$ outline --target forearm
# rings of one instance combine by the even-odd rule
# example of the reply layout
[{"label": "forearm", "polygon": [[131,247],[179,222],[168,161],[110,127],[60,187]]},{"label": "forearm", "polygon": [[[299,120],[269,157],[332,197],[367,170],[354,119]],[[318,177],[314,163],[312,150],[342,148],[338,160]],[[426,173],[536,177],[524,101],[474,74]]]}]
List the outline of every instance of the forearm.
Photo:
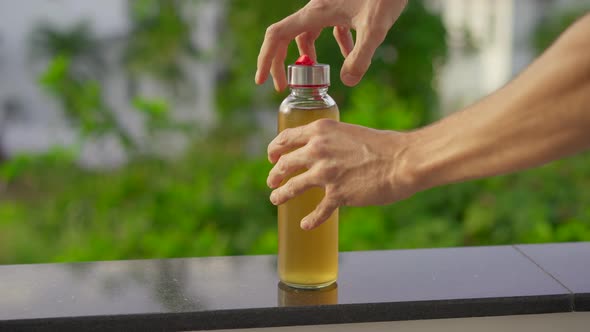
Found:
[{"label": "forearm", "polygon": [[455,182],[507,173],[536,166],[590,148],[590,37],[590,14],[572,27],[546,52],[517,78],[501,89],[479,102],[432,125],[410,133],[403,161],[405,174],[416,180],[416,185],[422,189]]}]

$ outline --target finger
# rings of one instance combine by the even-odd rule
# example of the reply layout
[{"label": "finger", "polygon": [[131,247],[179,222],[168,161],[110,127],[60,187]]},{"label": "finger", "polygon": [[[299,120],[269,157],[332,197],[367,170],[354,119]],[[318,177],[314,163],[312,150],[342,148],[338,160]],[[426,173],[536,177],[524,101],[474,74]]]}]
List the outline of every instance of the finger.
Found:
[{"label": "finger", "polygon": [[300,56],[305,54],[309,56],[314,62],[317,62],[317,57],[314,43],[319,36],[321,31],[309,31],[301,34],[296,37],[296,41]]},{"label": "finger", "polygon": [[273,189],[279,186],[283,180],[291,174],[305,168],[310,168],[313,162],[309,157],[309,153],[305,146],[282,156],[271,170],[267,178],[267,185]]},{"label": "finger", "polygon": [[277,136],[269,145],[267,150],[268,158],[271,163],[276,163],[283,154],[307,144],[312,135],[312,131],[310,125],[306,125],[293,128],[288,128],[280,132]]},{"label": "finger", "polygon": [[258,56],[257,63],[257,70],[255,76],[255,83],[260,84],[264,83],[267,79],[269,74],[270,68],[275,55],[277,45],[285,42],[280,40],[277,24],[279,23],[275,23],[267,28],[263,42]]},{"label": "finger", "polygon": [[384,40],[388,29],[375,28],[371,28],[367,30],[357,30],[357,41],[352,51],[345,60],[341,72],[341,79],[344,84],[350,86],[354,86],[359,82],[366,72],[371,64],[371,60],[377,48]]},{"label": "finger", "polygon": [[277,23],[272,25],[267,29],[261,49],[258,57],[255,81],[258,85],[264,83],[268,77],[269,72],[276,54],[277,50],[288,46],[289,42],[299,35],[307,31],[321,31],[321,29],[329,24],[331,18],[321,17],[323,14],[315,10],[307,10],[305,7]]},{"label": "finger", "polygon": [[278,205],[282,204],[295,197],[301,194],[312,187],[316,187],[320,186],[318,180],[319,180],[317,176],[313,171],[307,171],[289,179],[285,184],[280,187],[276,189],[271,193],[270,200],[274,205]]},{"label": "finger", "polygon": [[354,42],[352,38],[352,34],[350,30],[346,27],[342,26],[334,26],[333,33],[335,38],[340,48],[342,55],[346,58],[354,48]]},{"label": "finger", "polygon": [[287,53],[287,46],[281,46],[276,52],[275,56],[272,62],[271,70],[271,74],[273,78],[274,87],[276,91],[281,91],[287,87],[287,82],[285,70],[284,63]]},{"label": "finger", "polygon": [[319,226],[329,219],[339,206],[339,202],[327,194],[318,205],[314,211],[312,211],[309,215],[301,220],[300,227],[305,230],[310,230],[315,228]]}]

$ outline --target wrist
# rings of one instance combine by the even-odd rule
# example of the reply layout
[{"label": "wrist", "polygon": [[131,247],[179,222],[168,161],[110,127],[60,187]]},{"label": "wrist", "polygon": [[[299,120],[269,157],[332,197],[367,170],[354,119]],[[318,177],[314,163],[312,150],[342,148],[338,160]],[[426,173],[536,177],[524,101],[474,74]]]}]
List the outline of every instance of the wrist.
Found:
[{"label": "wrist", "polygon": [[391,159],[389,170],[388,178],[390,197],[394,201],[408,197],[415,193],[429,188],[426,180],[430,178],[428,170],[421,161],[419,147],[423,137],[419,132],[402,132],[388,131],[389,141],[387,145],[391,147],[390,153]]},{"label": "wrist", "polygon": [[451,152],[450,136],[440,134],[435,126],[429,126],[417,130],[405,133],[405,142],[403,152],[399,157],[399,168],[397,172],[397,181],[402,183],[414,192],[418,192],[451,182],[448,178],[449,174],[445,174],[445,170],[452,159]]}]

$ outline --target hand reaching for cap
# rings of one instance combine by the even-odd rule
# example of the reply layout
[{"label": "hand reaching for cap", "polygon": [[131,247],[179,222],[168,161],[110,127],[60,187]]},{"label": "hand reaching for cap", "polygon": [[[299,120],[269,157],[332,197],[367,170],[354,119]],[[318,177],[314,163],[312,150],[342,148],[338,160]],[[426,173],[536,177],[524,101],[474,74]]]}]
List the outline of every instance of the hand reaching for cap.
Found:
[{"label": "hand reaching for cap", "polygon": [[[354,86],[359,82],[367,70],[375,51],[385,38],[389,30],[400,15],[408,0],[372,0],[368,1],[352,0],[311,0],[307,5],[295,13],[272,25],[268,28],[258,57],[257,69],[255,80],[257,84],[263,84],[271,73],[276,91],[284,90],[287,85],[284,63],[287,53],[288,44],[295,38],[300,54],[308,54],[313,60],[317,60],[314,43],[324,27],[334,27],[333,34],[345,59],[340,75],[343,83],[349,86]],[[352,38],[351,29],[356,30],[356,44]]]}]

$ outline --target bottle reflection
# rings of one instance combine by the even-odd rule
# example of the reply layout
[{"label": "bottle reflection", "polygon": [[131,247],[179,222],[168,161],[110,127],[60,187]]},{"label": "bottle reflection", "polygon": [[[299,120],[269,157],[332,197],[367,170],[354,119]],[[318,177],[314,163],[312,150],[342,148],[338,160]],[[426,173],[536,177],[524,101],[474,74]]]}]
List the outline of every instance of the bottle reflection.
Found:
[{"label": "bottle reflection", "polygon": [[320,289],[307,290],[305,289],[297,289],[290,287],[280,281],[277,288],[278,292],[278,305],[282,307],[285,306],[310,306],[321,305],[338,304],[338,289],[337,282],[331,285]]}]

